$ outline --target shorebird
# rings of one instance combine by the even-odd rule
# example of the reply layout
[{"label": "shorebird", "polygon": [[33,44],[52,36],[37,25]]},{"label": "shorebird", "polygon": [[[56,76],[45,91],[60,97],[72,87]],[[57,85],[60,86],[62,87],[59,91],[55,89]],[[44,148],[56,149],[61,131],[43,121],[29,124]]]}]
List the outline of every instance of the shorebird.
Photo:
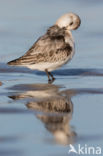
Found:
[{"label": "shorebird", "polygon": [[50,27],[44,35],[40,37],[26,53],[22,56],[12,61],[8,62],[8,65],[19,66],[25,66],[31,69],[36,70],[45,71],[48,77],[48,82],[53,82],[55,79],[52,74],[51,71],[58,69],[60,67],[65,64],[72,59],[73,56],[75,51],[74,48],[74,42],[71,31],[77,29],[80,25],[81,21],[79,16],[73,13],[67,13],[60,17],[53,26]]}]

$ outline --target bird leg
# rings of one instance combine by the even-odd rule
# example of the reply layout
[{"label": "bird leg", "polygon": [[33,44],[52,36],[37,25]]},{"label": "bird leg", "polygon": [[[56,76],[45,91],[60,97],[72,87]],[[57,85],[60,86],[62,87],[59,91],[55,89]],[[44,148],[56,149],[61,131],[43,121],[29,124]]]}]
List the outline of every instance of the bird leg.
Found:
[{"label": "bird leg", "polygon": [[47,69],[45,71],[48,77],[48,82],[50,82],[51,81],[49,73]]},{"label": "bird leg", "polygon": [[[55,79],[51,73],[47,71],[49,70],[46,69],[45,71],[48,77],[48,83],[52,83]],[[50,79],[50,75],[51,77],[53,79]]]},{"label": "bird leg", "polygon": [[51,77],[53,82],[55,79],[50,71],[49,74]]}]

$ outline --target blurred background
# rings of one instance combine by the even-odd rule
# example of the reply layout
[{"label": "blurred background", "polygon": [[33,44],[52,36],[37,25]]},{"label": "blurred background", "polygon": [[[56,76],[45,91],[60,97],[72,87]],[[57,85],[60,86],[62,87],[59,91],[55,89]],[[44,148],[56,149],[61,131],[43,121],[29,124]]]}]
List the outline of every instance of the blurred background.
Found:
[{"label": "blurred background", "polygon": [[[65,1],[59,0],[54,1],[38,0],[17,0],[19,1],[13,0],[0,0],[0,57],[0,61],[5,62],[12,59],[12,57],[20,56],[25,53],[26,50],[36,41],[39,36],[43,35],[48,27],[53,25],[57,19],[59,17],[63,14],[68,12],[72,12],[77,13],[80,17],[82,21],[81,28],[80,26],[79,30],[73,31],[74,39],[75,37],[76,47],[76,54],[73,61],[72,62],[73,67],[81,67],[81,63],[82,63],[82,67],[101,67],[103,54],[102,54],[101,50],[103,47],[102,41],[103,33],[102,29],[103,29],[102,11],[103,7],[103,1],[91,0],[68,0],[70,1],[64,0]],[[97,58],[95,63],[94,58]],[[7,55],[9,55],[9,59],[8,57]]]},{"label": "blurred background", "polygon": [[[0,156],[35,156],[33,155],[44,156],[64,156],[68,155],[69,145],[72,142],[76,147],[78,144],[85,145],[90,145],[103,147],[103,125],[102,121],[103,115],[103,45],[103,22],[102,18],[103,12],[103,1],[97,0],[20,0],[0,0],[0,80],[2,84],[0,88]],[[6,65],[7,62],[24,54],[40,36],[44,34],[48,28],[54,24],[59,17],[68,12],[73,12],[79,15],[81,19],[81,25],[79,29],[72,32],[75,40],[76,52],[74,57],[70,63],[58,70],[54,72],[55,77],[57,78],[53,85],[48,85],[46,75],[42,73],[28,70],[29,69],[17,69]]]}]

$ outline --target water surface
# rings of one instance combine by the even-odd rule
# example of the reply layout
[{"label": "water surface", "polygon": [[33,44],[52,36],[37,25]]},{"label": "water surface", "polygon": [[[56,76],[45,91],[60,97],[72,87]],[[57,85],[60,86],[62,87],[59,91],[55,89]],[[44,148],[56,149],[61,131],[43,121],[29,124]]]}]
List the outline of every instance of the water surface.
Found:
[{"label": "water surface", "polygon": [[[103,47],[102,40],[103,42],[103,21],[101,17],[103,9],[103,1],[91,0],[72,0],[66,1],[58,0],[60,1],[34,0],[18,0],[12,1],[0,0],[0,74],[0,92],[0,156],[32,156],[36,155],[41,156],[59,156],[74,155],[72,154],[68,154],[69,144],[73,144],[76,148],[79,143],[82,147],[86,144],[89,146],[99,146],[103,149],[103,125],[102,121],[103,115],[103,60],[103,55],[102,51]],[[39,36],[45,33],[46,29],[54,23],[58,17],[64,13],[73,11],[81,17],[82,22],[81,26],[78,30],[73,32],[76,46],[76,53],[73,59],[70,63],[58,70],[53,72],[54,76],[56,77],[56,81],[52,84],[48,84],[46,75],[44,73],[36,71],[32,71],[26,68],[10,67],[5,63],[24,54]]]}]

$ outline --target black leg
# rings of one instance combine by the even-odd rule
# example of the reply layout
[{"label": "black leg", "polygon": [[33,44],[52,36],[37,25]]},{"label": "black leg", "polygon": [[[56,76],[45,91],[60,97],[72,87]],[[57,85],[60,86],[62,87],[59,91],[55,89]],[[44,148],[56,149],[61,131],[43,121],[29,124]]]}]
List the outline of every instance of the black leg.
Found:
[{"label": "black leg", "polygon": [[49,73],[47,69],[45,71],[48,77],[48,82],[50,82],[51,81]]},{"label": "black leg", "polygon": [[[48,83],[53,83],[53,82],[55,79],[51,73],[47,71],[49,70],[46,69],[45,71],[48,77]],[[53,79],[50,79],[50,75],[51,77]]]},{"label": "black leg", "polygon": [[56,80],[55,79],[50,71],[49,74],[52,78],[52,81]]}]

